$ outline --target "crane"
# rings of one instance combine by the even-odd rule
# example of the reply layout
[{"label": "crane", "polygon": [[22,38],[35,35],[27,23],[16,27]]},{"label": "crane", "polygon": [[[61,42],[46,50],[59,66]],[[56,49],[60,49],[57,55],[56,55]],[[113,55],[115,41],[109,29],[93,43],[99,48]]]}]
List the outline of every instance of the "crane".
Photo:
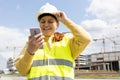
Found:
[{"label": "crane", "polygon": [[113,44],[113,48],[115,52],[116,48],[116,45],[120,45],[119,43],[118,43],[114,40],[113,39],[117,37],[117,38],[120,37],[119,35],[112,37],[108,37],[104,36],[103,38],[93,39],[93,41],[95,41],[102,40],[103,48],[103,52],[107,51],[105,49],[105,39],[106,39],[110,40]]},{"label": "crane", "polygon": [[119,45],[120,45],[120,43],[118,43],[114,40],[113,39],[117,37],[117,38],[120,37],[118,34],[117,36],[111,37],[105,37],[108,39],[113,43],[113,51],[116,51],[116,46]]},{"label": "crane", "polygon": [[[12,59],[16,58],[15,57],[16,51],[17,48],[21,48],[23,47],[19,47],[13,46],[12,49],[13,47],[13,52]],[[6,48],[8,49],[12,47],[7,46]]]},{"label": "crane", "polygon": [[102,40],[103,47],[103,51],[105,54],[105,38],[104,37],[102,38],[96,39],[98,38],[94,39],[92,40],[94,41]]}]

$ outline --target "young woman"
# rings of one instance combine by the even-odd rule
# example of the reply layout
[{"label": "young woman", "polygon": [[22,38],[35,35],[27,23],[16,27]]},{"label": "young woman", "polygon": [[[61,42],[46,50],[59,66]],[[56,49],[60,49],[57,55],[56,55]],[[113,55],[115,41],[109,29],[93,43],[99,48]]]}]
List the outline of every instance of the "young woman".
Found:
[{"label": "young woman", "polygon": [[[16,60],[15,63],[15,65],[18,71],[22,74],[27,75],[27,79],[30,80],[73,80],[74,78],[74,60],[85,48],[90,42],[91,41],[91,37],[90,36],[83,28],[76,24],[66,16],[64,12],[62,12],[58,11],[56,7],[52,5],[47,3],[46,5],[42,6],[40,10],[37,15],[37,19],[40,25],[40,29],[42,32],[42,34],[37,34],[34,36],[29,36],[28,42],[25,46],[20,55]],[[66,36],[63,34],[55,32],[56,30],[59,26],[59,21],[60,21],[71,31],[72,37]],[[44,48],[41,48],[42,47]]]}]

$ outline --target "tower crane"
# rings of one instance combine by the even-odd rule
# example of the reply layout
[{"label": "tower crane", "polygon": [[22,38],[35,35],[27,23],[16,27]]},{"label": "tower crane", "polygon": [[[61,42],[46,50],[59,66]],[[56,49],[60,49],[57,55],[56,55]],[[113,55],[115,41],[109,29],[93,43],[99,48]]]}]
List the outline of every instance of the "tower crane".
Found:
[{"label": "tower crane", "polygon": [[92,40],[94,41],[102,40],[103,47],[103,51],[105,54],[105,38],[104,37],[102,38],[96,39],[98,38],[94,39]]},{"label": "tower crane", "polygon": [[103,38],[95,39],[93,39],[93,41],[102,40],[103,48],[104,53],[105,51],[105,39],[106,39],[110,40],[113,44],[114,45],[113,48],[115,52],[116,48],[116,45],[120,45],[119,43],[118,43],[114,40],[113,39],[117,37],[117,38],[120,37],[119,35],[112,37],[108,37],[104,36]]},{"label": "tower crane", "polygon": [[113,43],[113,51],[116,51],[116,46],[119,45],[120,45],[120,43],[118,43],[114,40],[113,39],[117,37],[117,38],[120,37],[119,35],[113,37],[109,38],[111,37],[105,37],[108,39]]},{"label": "tower crane", "polygon": [[17,46],[11,47],[7,46],[6,48],[9,49],[9,48],[13,48],[13,52],[12,59],[16,58],[15,57],[16,51],[17,48],[21,48],[23,47],[15,47]]}]

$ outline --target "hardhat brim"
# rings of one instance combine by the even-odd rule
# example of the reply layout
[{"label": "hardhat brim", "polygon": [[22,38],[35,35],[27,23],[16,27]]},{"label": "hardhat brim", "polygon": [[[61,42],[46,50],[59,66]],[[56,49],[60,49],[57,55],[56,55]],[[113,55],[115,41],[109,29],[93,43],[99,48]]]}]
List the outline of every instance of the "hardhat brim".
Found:
[{"label": "hardhat brim", "polygon": [[46,13],[39,13],[38,12],[37,17],[38,22],[40,17],[41,16],[45,14],[51,15],[52,16],[58,21],[57,17],[52,13],[48,12],[44,12]]}]

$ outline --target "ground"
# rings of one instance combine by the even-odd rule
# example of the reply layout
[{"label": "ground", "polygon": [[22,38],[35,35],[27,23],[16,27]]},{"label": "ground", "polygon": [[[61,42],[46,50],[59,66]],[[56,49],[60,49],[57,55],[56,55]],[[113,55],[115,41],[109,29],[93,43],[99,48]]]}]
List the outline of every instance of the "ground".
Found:
[{"label": "ground", "polygon": [[102,78],[107,79],[109,78],[110,80],[110,78],[113,79],[120,79],[120,72],[108,71],[93,71],[81,70],[82,71],[78,70],[80,71],[75,71],[75,78],[95,78],[93,79],[97,78],[96,79],[101,78],[104,79]]}]

